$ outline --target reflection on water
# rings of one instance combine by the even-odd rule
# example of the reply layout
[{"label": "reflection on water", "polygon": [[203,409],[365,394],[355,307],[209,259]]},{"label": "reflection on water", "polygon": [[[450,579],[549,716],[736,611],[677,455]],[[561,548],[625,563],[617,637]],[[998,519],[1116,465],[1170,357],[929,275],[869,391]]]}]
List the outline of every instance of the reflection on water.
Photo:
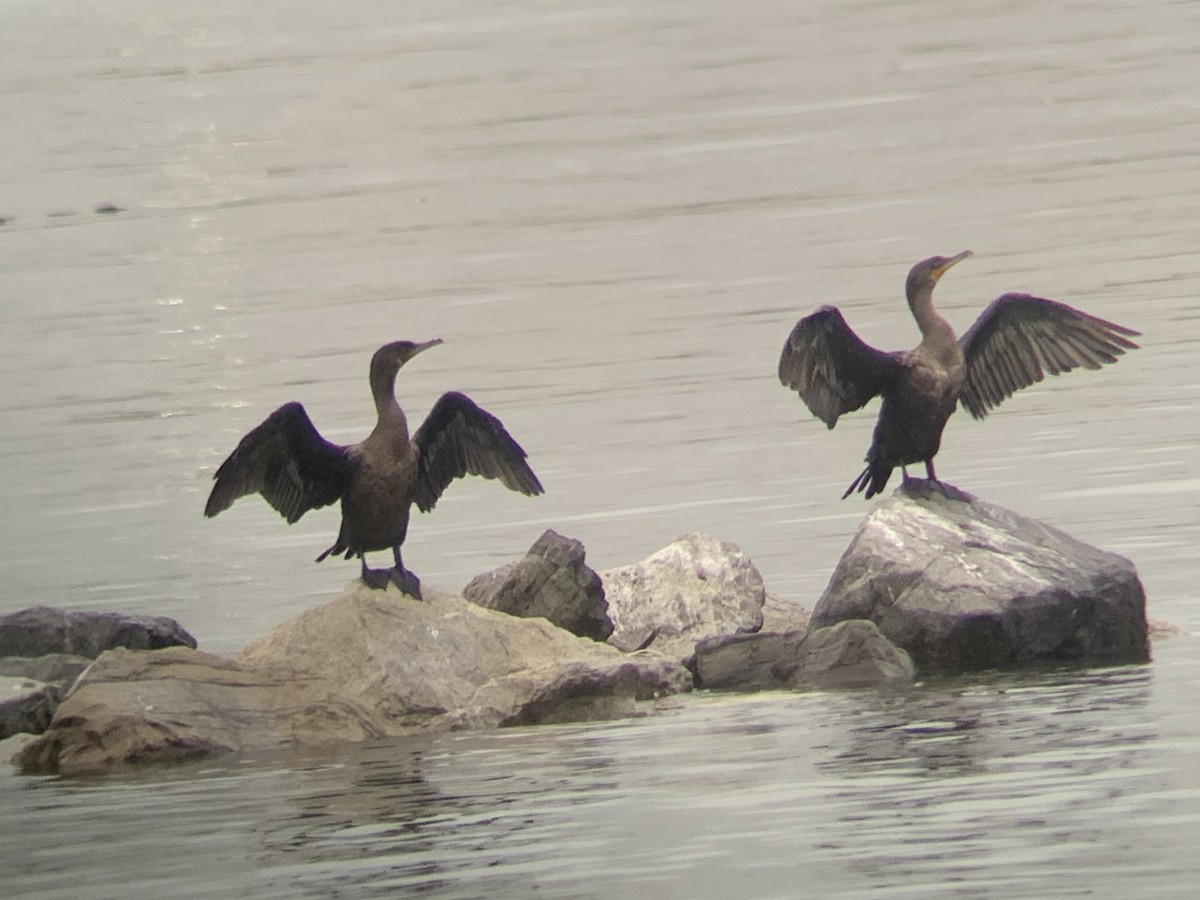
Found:
[{"label": "reflection on water", "polygon": [[[336,532],[336,512],[317,511],[290,529],[263,503],[243,502],[214,522],[200,515],[212,471],[245,431],[286,400],[300,400],[330,440],[354,442],[373,422],[364,372],[371,352],[387,339],[446,339],[401,374],[400,399],[418,420],[445,389],[460,389],[500,416],[525,447],[548,493],[532,501],[481,481],[455,484],[433,514],[414,521],[405,559],[426,582],[452,588],[524,551],[547,526],[582,540],[597,568],[630,563],[686,531],[704,530],[743,547],[774,592],[811,606],[867,506],[837,499],[870,441],[871,414],[850,415],[829,433],[773,377],[779,347],[797,317],[831,301],[871,345],[900,349],[917,339],[900,292],[909,265],[933,253],[976,251],[939,286],[939,305],[960,331],[1003,290],[1041,293],[1144,331],[1143,348],[1106,371],[1054,379],[1014,398],[982,424],[951,419],[938,471],[957,485],[1133,558],[1149,591],[1151,615],[1200,630],[1194,589],[1200,389],[1190,361],[1200,336],[1195,94],[1196,12],[1189,4],[866,2],[851,4],[486,0],[391,5],[78,3],[0,4],[0,72],[7,134],[0,184],[0,403],[1,609],[44,603],[174,614],[213,652],[230,652],[301,609],[330,599],[355,574],[353,565],[310,562]],[[327,896],[346,884],[365,896],[398,888],[435,894],[761,896],[961,893],[965,895],[1178,894],[1197,839],[1195,668],[1188,636],[1158,647],[1152,668],[931,684],[906,694],[685,699],[677,710],[614,725],[462,736],[353,749],[328,758],[254,759],[99,785],[1,779],[5,883],[11,892],[127,897],[130,860],[172,860],[147,876],[159,895]]]}]

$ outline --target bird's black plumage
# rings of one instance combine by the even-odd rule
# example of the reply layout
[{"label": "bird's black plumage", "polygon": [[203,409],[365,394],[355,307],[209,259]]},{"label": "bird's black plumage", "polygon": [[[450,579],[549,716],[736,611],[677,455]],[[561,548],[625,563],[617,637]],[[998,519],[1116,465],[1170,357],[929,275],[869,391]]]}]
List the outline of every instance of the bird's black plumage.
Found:
[{"label": "bird's black plumage", "polygon": [[[444,393],[411,441],[405,415],[394,397],[394,381],[401,366],[419,352],[441,343],[440,339],[420,344],[401,340],[381,347],[371,359],[370,382],[379,420],[368,438],[351,446],[334,445],[320,436],[301,404],[288,402],[246,435],[217,470],[204,514],[215,517],[241,496],[258,492],[291,524],[309,511],[341,500],[342,522],[336,542],[318,557],[318,562],[330,555],[359,556],[364,581],[375,587],[385,587],[389,579],[413,596],[420,597],[419,579],[404,567],[401,556],[412,504],[426,512],[432,509],[450,482],[469,473],[499,480],[508,488],[529,495],[542,494],[543,488],[526,461],[526,454],[499,421],[460,392]],[[365,552],[392,549],[396,565],[387,571],[367,569]]]},{"label": "bird's black plumage", "polygon": [[796,324],[784,345],[777,370],[782,384],[797,391],[812,413],[832,429],[840,415],[862,408],[872,397],[881,396],[882,404],[865,467],[842,496],[863,490],[868,498],[881,492],[895,469],[923,461],[930,479],[937,481],[933,465],[946,422],[958,403],[979,420],[1016,391],[1042,380],[1046,374],[1057,375],[1079,367],[1094,368],[1116,361],[1126,350],[1135,349],[1138,332],[1088,314],[1060,302],[1018,293],[1003,294],[990,304],[960,340],[932,305],[932,289],[946,270],[971,254],[965,251],[952,257],[932,257],[913,266],[906,283],[907,300],[923,336],[920,343],[910,351],[882,352],[859,340],[836,307],[823,306]]}]

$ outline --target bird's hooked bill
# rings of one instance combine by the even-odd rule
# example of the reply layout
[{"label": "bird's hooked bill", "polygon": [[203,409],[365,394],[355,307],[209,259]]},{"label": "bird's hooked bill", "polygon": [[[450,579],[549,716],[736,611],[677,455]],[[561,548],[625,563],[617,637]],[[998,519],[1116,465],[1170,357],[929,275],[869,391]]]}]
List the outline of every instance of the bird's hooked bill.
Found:
[{"label": "bird's hooked bill", "polygon": [[951,267],[961,261],[973,255],[973,251],[969,250],[965,250],[955,255],[946,259],[943,263],[934,270],[934,274],[935,280],[939,278]]}]

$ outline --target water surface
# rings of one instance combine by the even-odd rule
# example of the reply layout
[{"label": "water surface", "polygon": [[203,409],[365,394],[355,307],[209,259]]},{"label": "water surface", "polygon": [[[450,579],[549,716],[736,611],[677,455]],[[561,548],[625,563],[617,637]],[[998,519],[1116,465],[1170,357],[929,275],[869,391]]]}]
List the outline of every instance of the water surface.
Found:
[{"label": "water surface", "polygon": [[[827,432],[773,376],[780,345],[795,320],[821,302],[837,303],[864,339],[890,350],[917,340],[900,294],[906,268],[925,255],[975,250],[937,289],[940,306],[960,330],[1002,290],[1042,293],[1144,331],[1143,348],[1105,372],[1075,374],[1018,395],[981,424],[956,416],[947,431],[938,472],[954,484],[1132,558],[1147,587],[1151,615],[1196,630],[1198,392],[1190,358],[1200,333],[1194,214],[1200,194],[1195,77],[1200,13],[1189,4],[901,3],[533,2],[164,4],[9,0],[0,6],[0,112],[9,124],[0,181],[1,358],[0,610],[40,603],[174,615],[212,651],[230,652],[297,612],[330,599],[355,575],[353,563],[311,563],[336,535],[337,512],[317,511],[290,529],[265,504],[244,501],[213,522],[200,515],[213,470],[243,434],[283,401],[301,400],[327,438],[351,443],[371,427],[366,360],[387,339],[446,339],[400,375],[400,399],[418,420],[445,389],[464,390],[507,423],[548,489],[534,501],[485,482],[461,482],[412,527],[405,559],[425,581],[452,589],[523,552],[547,526],[582,540],[598,569],[634,561],[686,531],[705,530],[743,547],[775,593],[811,606],[867,506],[837,499],[857,471],[874,422],[867,411]],[[154,847],[175,866],[147,875],[147,893],[280,895],[402,887],[470,897],[484,889],[561,896],[745,893],[766,896],[955,892],[972,895],[1185,894],[1197,839],[1193,638],[1162,644],[1150,668],[932,686],[897,699],[856,695],[683,700],[674,712],[601,726],[448,737],[312,760],[262,760],[102,785],[2,780],[18,890],[53,895],[88,879],[97,896],[128,896],[128,860]]]}]

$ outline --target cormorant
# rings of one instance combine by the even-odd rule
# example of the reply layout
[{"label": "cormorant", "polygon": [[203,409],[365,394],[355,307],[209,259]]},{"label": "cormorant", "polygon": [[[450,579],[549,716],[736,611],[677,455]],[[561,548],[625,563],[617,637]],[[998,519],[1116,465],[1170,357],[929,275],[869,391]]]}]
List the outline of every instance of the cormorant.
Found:
[{"label": "cormorant", "polygon": [[781,383],[796,390],[814,415],[832,429],[841,415],[859,409],[878,394],[883,400],[865,467],[842,496],[865,490],[867,499],[883,491],[896,465],[908,482],[907,465],[924,462],[930,480],[938,484],[933,465],[945,424],[959,402],[975,419],[981,419],[1015,391],[1041,381],[1046,373],[1056,375],[1080,367],[1096,369],[1138,346],[1129,339],[1141,333],[1096,317],[1059,302],[1020,293],[1006,293],[994,300],[960,339],[932,306],[932,289],[946,270],[972,254],[969,250],[948,258],[936,256],[918,263],[908,272],[906,298],[923,337],[912,351],[883,352],[867,345],[851,330],[837,307],[826,305],[796,323],[783,348],[778,370]]},{"label": "cormorant", "polygon": [[[420,599],[420,580],[402,564],[401,546],[406,536],[412,503],[425,513],[431,510],[451,481],[468,473],[498,479],[508,488],[527,495],[542,494],[542,485],[525,461],[526,454],[498,420],[460,392],[444,393],[410,441],[406,417],[394,396],[395,379],[400,368],[420,352],[443,343],[438,339],[420,343],[398,341],[384,345],[372,356],[369,380],[379,420],[366,440],[347,446],[335,445],[320,436],[300,402],[286,403],[247,434],[214,474],[214,485],[204,510],[209,518],[230,507],[237,498],[257,492],[291,524],[309,511],[341,500],[342,520],[336,543],[317,557],[318,563],[331,554],[360,557],[363,581],[375,589],[386,588],[389,579],[410,596]],[[393,569],[368,569],[365,552],[393,550],[395,565]]]}]

